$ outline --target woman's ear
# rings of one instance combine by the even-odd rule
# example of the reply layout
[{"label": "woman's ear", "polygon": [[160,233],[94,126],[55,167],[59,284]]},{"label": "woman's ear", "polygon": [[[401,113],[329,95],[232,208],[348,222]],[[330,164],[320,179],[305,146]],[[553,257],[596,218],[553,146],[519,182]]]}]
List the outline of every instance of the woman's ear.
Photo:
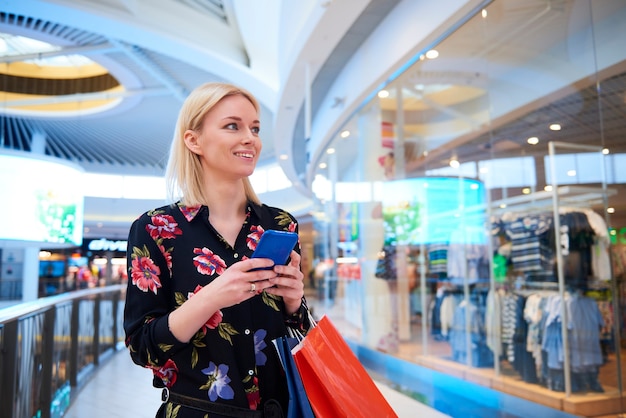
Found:
[{"label": "woman's ear", "polygon": [[183,137],[185,144],[190,151],[198,155],[202,154],[198,136],[196,132],[192,130],[186,130]]}]

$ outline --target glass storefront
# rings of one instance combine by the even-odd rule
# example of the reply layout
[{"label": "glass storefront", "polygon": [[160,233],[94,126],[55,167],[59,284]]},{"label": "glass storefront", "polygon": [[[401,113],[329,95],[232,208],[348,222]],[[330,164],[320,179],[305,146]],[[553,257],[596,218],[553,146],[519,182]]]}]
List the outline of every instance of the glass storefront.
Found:
[{"label": "glass storefront", "polygon": [[513,395],[578,415],[597,416],[623,411],[626,346],[622,341],[626,287],[626,172],[622,168],[626,162],[626,3],[621,0],[496,0],[464,22],[455,32],[407,65],[407,69],[361,106],[340,131],[320,159],[313,186],[321,209],[314,222],[317,232],[313,256],[320,268],[317,288],[328,314],[367,347]]}]

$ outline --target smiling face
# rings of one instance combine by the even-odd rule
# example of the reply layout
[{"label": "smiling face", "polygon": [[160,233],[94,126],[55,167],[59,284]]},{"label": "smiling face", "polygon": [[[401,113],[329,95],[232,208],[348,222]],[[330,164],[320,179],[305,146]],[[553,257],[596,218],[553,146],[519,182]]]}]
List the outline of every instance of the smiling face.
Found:
[{"label": "smiling face", "polygon": [[187,130],[184,136],[186,146],[194,153],[199,155],[204,172],[210,174],[212,178],[217,178],[233,180],[243,178],[252,174],[261,151],[262,145],[259,135],[260,127],[259,115],[254,106],[248,99],[241,95],[232,95],[224,98],[207,113],[199,131]]}]

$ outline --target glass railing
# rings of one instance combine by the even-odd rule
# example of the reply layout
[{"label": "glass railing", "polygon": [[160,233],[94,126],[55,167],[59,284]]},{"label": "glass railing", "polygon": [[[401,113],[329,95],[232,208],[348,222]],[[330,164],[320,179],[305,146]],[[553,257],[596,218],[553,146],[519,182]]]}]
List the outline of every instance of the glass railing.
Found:
[{"label": "glass railing", "polygon": [[64,415],[73,397],[102,361],[124,346],[122,319],[125,289],[125,285],[115,285],[66,293],[13,306],[0,310],[0,406],[0,418],[20,418],[27,417],[56,418]]}]

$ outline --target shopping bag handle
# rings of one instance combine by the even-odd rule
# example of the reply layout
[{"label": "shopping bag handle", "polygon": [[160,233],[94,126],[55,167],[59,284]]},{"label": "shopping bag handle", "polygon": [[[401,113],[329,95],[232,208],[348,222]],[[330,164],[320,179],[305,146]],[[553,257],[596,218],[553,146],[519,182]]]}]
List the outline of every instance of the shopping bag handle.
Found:
[{"label": "shopping bag handle", "polygon": [[313,328],[317,326],[317,322],[314,318],[308,306],[305,298],[303,296],[302,300],[302,304],[304,307],[309,320],[310,326],[310,328]]},{"label": "shopping bag handle", "polygon": [[[304,308],[309,321],[310,326],[309,330],[317,326],[317,322],[314,318],[308,306],[304,297],[302,299],[302,304]],[[300,343],[304,338],[304,334],[299,330],[287,326],[287,335],[288,337],[297,339]]]}]

